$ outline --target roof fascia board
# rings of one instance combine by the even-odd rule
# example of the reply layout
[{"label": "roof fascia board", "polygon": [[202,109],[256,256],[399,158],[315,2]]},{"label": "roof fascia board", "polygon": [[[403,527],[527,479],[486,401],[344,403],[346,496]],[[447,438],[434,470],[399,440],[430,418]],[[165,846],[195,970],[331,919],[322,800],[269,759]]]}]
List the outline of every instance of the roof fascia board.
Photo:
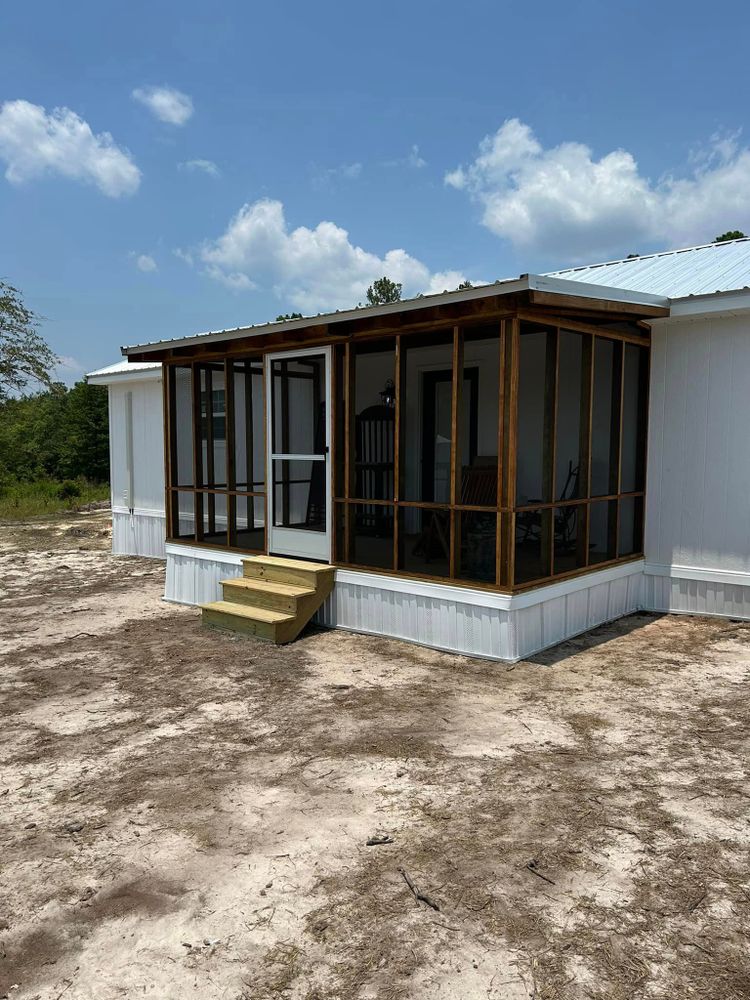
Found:
[{"label": "roof fascia board", "polygon": [[523,291],[536,290],[578,297],[668,308],[670,303],[667,298],[650,294],[534,274],[525,274],[518,278],[462,291],[442,293],[366,309],[353,309],[278,323],[270,323],[252,327],[239,327],[233,330],[212,332],[180,338],[123,347],[122,352],[125,356],[162,351],[169,348],[187,347],[237,339],[263,336],[270,333],[289,332],[353,320],[386,316],[432,307],[471,301],[494,296],[503,296]]},{"label": "roof fascia board", "polygon": [[528,290],[529,285],[525,275],[521,278],[497,282],[493,284],[464,290],[458,295],[454,292],[440,293],[369,308],[358,308],[282,322],[276,322],[194,335],[187,337],[121,347],[124,356],[163,350],[168,347],[185,347],[241,338],[258,337],[277,332],[289,332],[353,320],[385,316],[453,303],[467,301]]},{"label": "roof fascia board", "polygon": [[99,385],[104,385],[119,384],[127,382],[132,382],[158,380],[162,379],[162,370],[160,366],[158,369],[145,370],[143,369],[130,372],[115,372],[107,374],[99,374],[93,373],[84,377],[88,384]]},{"label": "roof fascia board", "polygon": [[680,299],[672,299],[671,304],[670,319],[689,317],[697,318],[702,316],[726,313],[730,315],[740,313],[744,313],[750,310],[750,290],[746,289],[739,291],[717,292],[699,296],[691,296]]},{"label": "roof fascia board", "polygon": [[535,275],[529,274],[529,289],[570,296],[613,301],[631,304],[669,308],[670,300],[664,296],[590,283],[541,275]]}]

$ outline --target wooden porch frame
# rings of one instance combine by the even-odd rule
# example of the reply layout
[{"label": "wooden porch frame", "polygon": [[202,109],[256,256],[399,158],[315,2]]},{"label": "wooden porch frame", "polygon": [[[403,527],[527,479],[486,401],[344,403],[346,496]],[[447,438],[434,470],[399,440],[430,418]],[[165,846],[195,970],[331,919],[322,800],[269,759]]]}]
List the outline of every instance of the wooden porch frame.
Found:
[{"label": "wooden porch frame", "polygon": [[[332,384],[344,390],[331,398],[332,467],[342,471],[328,501],[334,505],[333,558],[334,564],[417,579],[434,579],[460,586],[480,587],[507,593],[522,591],[640,557],[639,553],[619,555],[620,503],[633,497],[637,501],[635,531],[642,541],[645,488],[622,493],[622,447],[626,344],[640,348],[638,425],[635,430],[638,477],[645,480],[645,458],[649,339],[635,326],[634,316],[651,316],[646,310],[599,310],[597,318],[604,325],[550,313],[553,304],[543,295],[537,298],[540,307],[520,306],[512,313],[497,306],[462,318],[404,325],[395,323],[343,337],[326,328],[319,343],[340,345],[332,354]],[[234,546],[237,497],[262,498],[267,516],[267,480],[263,490],[237,490],[234,461],[234,361],[258,361],[264,366],[278,349],[310,345],[310,341],[290,343],[275,335],[262,345],[255,341],[252,355],[247,346],[228,341],[222,354],[215,344],[188,357],[174,356],[165,362],[164,396],[167,538],[171,542],[217,547],[216,540],[204,541],[203,505],[214,521],[215,497],[223,493],[227,502],[227,538],[224,547],[231,551],[255,551]],[[418,343],[419,334],[450,331],[452,374],[450,472],[450,502],[432,503],[403,499],[403,471],[406,460],[403,406],[406,371],[404,348]],[[382,341],[394,349],[395,419],[393,499],[367,499],[354,496],[354,343]],[[461,503],[462,459],[459,442],[465,335],[480,328],[498,340],[497,504],[484,506]],[[547,330],[543,448],[544,502],[520,505],[516,501],[520,348],[523,323],[542,324]],[[562,484],[555,482],[560,358],[560,332],[564,330],[582,334],[578,496],[564,500],[556,499]],[[199,367],[210,363],[223,365],[226,390],[227,485],[210,482],[212,461],[207,462],[206,485],[202,487]],[[610,489],[606,496],[590,496],[596,339],[613,341],[615,356],[612,404]],[[445,511],[449,522],[448,576],[404,571],[402,508]],[[393,508],[392,556],[390,569],[376,568],[353,562],[354,510],[361,504]],[[460,576],[461,512],[496,514],[494,582],[468,580]],[[193,401],[193,487],[174,483],[177,465],[174,373],[178,367],[191,369]],[[542,529],[540,541],[544,575],[529,582],[516,580],[516,517],[531,511],[539,512]],[[561,573],[555,572],[555,509],[578,507],[576,569]],[[592,564],[590,557],[590,507],[599,501],[616,504],[607,551],[616,553],[614,558]],[[195,537],[177,538],[178,493],[192,493],[195,516]]]}]

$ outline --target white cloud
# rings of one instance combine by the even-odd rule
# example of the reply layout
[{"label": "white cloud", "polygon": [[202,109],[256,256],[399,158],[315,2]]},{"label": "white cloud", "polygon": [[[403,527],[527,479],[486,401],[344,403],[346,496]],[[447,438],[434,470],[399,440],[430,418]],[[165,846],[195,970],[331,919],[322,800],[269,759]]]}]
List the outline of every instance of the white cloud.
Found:
[{"label": "white cloud", "polygon": [[153,115],[160,121],[177,126],[182,126],[189,120],[193,113],[193,104],[190,97],[176,89],[167,86],[134,88],[131,96],[150,110]]},{"label": "white cloud", "polygon": [[420,154],[418,145],[414,144],[411,148],[410,152],[406,159],[407,165],[415,169],[420,169],[426,166],[426,161]]},{"label": "white cloud", "polygon": [[52,377],[53,381],[58,381],[70,386],[77,382],[86,370],[82,363],[72,356],[59,356]]},{"label": "white cloud", "polygon": [[[393,249],[380,256],[353,244],[346,230],[329,221],[322,221],[313,229],[305,227],[289,230],[281,201],[263,199],[243,206],[219,238],[205,243],[196,253],[197,260],[213,278],[236,290],[271,289],[284,304],[307,313],[351,307],[364,300],[367,287],[377,278],[385,275],[402,284],[405,297],[431,290],[435,281],[441,292],[445,287],[454,288],[464,277],[459,271],[432,276],[426,265],[402,249]],[[191,255],[181,251],[180,256],[192,262]]]},{"label": "white cloud", "polygon": [[642,174],[633,155],[623,149],[612,151],[597,160],[588,146],[570,141],[545,150],[529,126],[513,118],[480,143],[478,155],[468,166],[461,166],[445,175],[445,184],[464,191],[482,206],[482,222],[489,230],[511,241],[517,248],[572,262],[630,252],[644,243],[678,245],[707,241],[723,230],[750,226],[750,150],[738,146],[738,136],[713,136],[708,146],[690,157],[687,175],[680,177],[666,175],[653,182]]},{"label": "white cloud", "polygon": [[427,162],[420,154],[418,145],[414,144],[411,147],[409,154],[404,158],[386,161],[385,166],[390,167],[400,167],[405,166],[414,169],[420,169],[426,166]]},{"label": "white cloud", "polygon": [[207,159],[192,159],[178,164],[178,169],[190,172],[202,172],[216,178],[220,177],[220,171],[216,163]]},{"label": "white cloud", "polygon": [[94,134],[89,124],[68,108],[56,108],[47,114],[45,108],[23,100],[7,101],[0,106],[0,159],[6,163],[5,178],[12,183],[19,184],[48,173],[94,184],[105,194],[111,197],[134,193],[139,186],[141,174],[128,151],[117,146],[109,132]]},{"label": "white cloud", "polygon": [[141,271],[145,273],[152,273],[157,271],[158,267],[156,261],[151,255],[145,254],[136,255],[135,261],[136,267]]},{"label": "white cloud", "polygon": [[350,163],[345,163],[335,167],[318,170],[314,175],[312,179],[312,184],[315,189],[322,190],[333,187],[336,181],[340,180],[347,181],[352,181],[358,179],[362,172],[364,166],[359,162],[354,162]]}]

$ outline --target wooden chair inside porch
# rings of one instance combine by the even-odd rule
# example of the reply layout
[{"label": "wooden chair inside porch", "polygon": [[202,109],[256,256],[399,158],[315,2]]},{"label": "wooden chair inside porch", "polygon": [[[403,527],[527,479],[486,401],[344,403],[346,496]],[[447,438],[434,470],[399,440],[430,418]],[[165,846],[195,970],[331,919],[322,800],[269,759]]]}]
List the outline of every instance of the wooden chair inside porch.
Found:
[{"label": "wooden chair inside porch", "polygon": [[[483,507],[495,507],[497,496],[497,460],[490,461],[485,457],[479,457],[472,465],[463,467],[461,481],[460,504],[468,506]],[[424,511],[429,515],[427,522],[415,544],[413,550],[414,555],[422,555],[427,563],[436,558],[449,558],[449,540],[445,530],[445,512],[440,510]],[[496,522],[495,512],[488,514],[489,519],[486,531],[481,532],[485,540],[492,538],[492,550],[494,554],[494,534]]]}]

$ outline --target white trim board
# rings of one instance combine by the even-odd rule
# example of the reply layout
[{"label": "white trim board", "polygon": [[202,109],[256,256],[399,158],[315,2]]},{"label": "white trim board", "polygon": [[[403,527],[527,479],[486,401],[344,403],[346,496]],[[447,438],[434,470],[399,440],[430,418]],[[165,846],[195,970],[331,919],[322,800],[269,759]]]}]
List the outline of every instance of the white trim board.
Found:
[{"label": "white trim board", "polygon": [[[468,605],[507,611],[519,610],[616,580],[644,573],[644,560],[636,560],[578,576],[513,595],[481,589],[413,579],[344,568],[336,568],[336,582],[407,594]],[[254,555],[167,542],[165,554],[207,561],[218,561],[237,566]]]},{"label": "white trim board", "polygon": [[112,505],[110,509],[113,514],[140,516],[166,519],[165,511],[161,509],[135,508],[131,509],[123,505]]},{"label": "white trim board", "polygon": [[674,564],[660,564],[645,562],[643,569],[644,573],[649,576],[666,577],[677,579],[694,580],[709,583],[715,583],[750,587],[750,572],[724,570],[715,568],[689,566]]},{"label": "white trim board", "polygon": [[504,594],[487,590],[378,574],[342,568],[336,570],[336,581],[346,583],[441,600],[446,600],[461,604],[507,611],[519,610],[616,580],[643,573],[643,560],[610,567],[564,580],[517,594]]},{"label": "white trim board", "polygon": [[197,559],[202,561],[223,562],[231,565],[242,566],[242,560],[252,558],[252,553],[245,554],[227,550],[199,547],[167,542],[165,547],[166,555],[171,556],[178,556]]}]

